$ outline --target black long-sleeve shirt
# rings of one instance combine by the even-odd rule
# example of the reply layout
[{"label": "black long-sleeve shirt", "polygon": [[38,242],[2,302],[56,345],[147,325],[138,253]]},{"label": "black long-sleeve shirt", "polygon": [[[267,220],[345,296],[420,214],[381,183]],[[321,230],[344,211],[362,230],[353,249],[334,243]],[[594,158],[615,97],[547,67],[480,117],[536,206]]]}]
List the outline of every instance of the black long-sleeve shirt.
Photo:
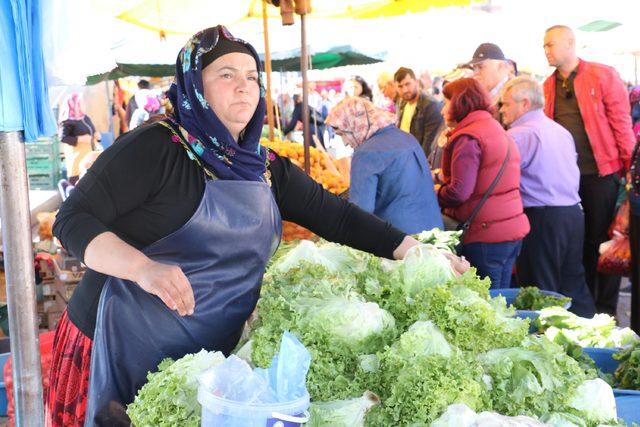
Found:
[{"label": "black long-sleeve shirt", "polygon": [[[110,231],[135,248],[141,249],[180,228],[193,215],[200,203],[205,187],[204,175],[196,162],[190,159],[181,144],[172,142],[170,132],[158,123],[124,134],[98,158],[61,207],[53,227],[54,234],[71,254],[83,261],[86,247],[99,234]],[[327,240],[344,244],[391,259],[394,250],[406,235],[391,225],[326,191],[287,159],[277,157],[270,165],[273,194],[283,219],[302,225]],[[100,294],[107,276],[89,269],[75,291],[68,307],[69,318],[87,337],[93,337]]]}]

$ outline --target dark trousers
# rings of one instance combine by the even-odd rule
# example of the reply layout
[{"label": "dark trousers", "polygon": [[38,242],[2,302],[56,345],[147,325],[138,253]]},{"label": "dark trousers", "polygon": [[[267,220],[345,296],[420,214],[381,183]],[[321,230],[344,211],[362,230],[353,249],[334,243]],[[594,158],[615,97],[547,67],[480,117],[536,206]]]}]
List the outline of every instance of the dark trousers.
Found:
[{"label": "dark trousers", "polygon": [[585,217],[585,236],[583,260],[584,264],[587,284],[594,298],[597,311],[612,315],[616,314],[620,284],[620,277],[604,275],[597,272],[600,244],[609,240],[608,231],[615,214],[615,207],[619,186],[615,174],[602,177],[595,175],[582,175],[580,181],[580,195]]},{"label": "dark trousers", "polygon": [[595,313],[594,301],[586,283],[583,262],[584,230],[585,226],[583,213],[580,205],[564,207],[538,207],[528,208],[524,210],[530,222],[531,231],[523,240],[522,250],[516,262],[517,270],[517,286],[536,286],[541,289],[557,292],[572,298],[571,312],[583,317],[592,317]]},{"label": "dark trousers", "polygon": [[640,216],[631,214],[629,223],[631,255],[631,327],[636,333],[640,334]]},{"label": "dark trousers", "polygon": [[491,281],[491,289],[509,288],[511,284],[511,278],[513,266],[520,251],[522,240],[497,243],[471,243],[462,246],[461,255],[465,257],[473,267],[476,267],[478,276],[482,278],[489,277]]}]

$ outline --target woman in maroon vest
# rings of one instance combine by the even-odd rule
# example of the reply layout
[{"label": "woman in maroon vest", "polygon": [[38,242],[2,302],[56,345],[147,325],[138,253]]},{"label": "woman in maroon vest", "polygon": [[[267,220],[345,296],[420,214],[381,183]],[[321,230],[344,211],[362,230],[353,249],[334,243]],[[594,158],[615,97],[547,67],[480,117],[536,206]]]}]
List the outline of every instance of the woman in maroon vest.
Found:
[{"label": "woman in maroon vest", "polygon": [[451,131],[443,154],[442,173],[442,186],[438,193],[439,202],[446,215],[460,222],[467,221],[475,208],[496,178],[506,158],[504,171],[488,198],[471,223],[465,235],[461,252],[477,270],[481,277],[489,276],[493,288],[510,288],[512,267],[521,247],[521,240],[529,231],[529,224],[524,212],[519,190],[520,180],[520,155],[514,142],[492,116],[489,98],[485,90],[472,78],[464,78],[448,84],[443,89],[445,103],[442,114]]}]

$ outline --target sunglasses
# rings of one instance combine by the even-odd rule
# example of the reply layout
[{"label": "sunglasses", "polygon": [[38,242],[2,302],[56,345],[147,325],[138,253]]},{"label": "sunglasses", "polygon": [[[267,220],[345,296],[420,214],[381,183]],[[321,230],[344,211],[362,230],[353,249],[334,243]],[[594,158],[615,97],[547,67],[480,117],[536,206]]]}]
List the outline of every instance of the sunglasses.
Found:
[{"label": "sunglasses", "polygon": [[565,100],[566,99],[571,99],[573,95],[573,94],[569,85],[569,78],[565,78],[567,79],[564,79],[561,86],[564,91]]},{"label": "sunglasses", "polygon": [[334,131],[335,132],[339,135],[344,134],[352,134],[353,132],[348,130],[344,130],[334,126],[331,126]]}]

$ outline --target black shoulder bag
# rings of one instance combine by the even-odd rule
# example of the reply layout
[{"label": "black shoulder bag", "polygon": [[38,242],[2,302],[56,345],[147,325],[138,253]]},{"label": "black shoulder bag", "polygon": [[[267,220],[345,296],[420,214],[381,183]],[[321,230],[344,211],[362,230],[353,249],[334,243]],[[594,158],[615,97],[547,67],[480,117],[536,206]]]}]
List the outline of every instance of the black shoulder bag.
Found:
[{"label": "black shoulder bag", "polygon": [[503,175],[510,156],[510,143],[507,147],[507,152],[504,160],[498,173],[478,204],[474,208],[470,216],[463,222],[458,222],[453,218],[443,215],[443,220],[445,224],[445,229],[450,230],[457,230],[462,231],[460,238],[460,242],[458,246],[458,251],[464,243],[464,237],[471,224],[478,214],[480,210],[497,185]]}]

